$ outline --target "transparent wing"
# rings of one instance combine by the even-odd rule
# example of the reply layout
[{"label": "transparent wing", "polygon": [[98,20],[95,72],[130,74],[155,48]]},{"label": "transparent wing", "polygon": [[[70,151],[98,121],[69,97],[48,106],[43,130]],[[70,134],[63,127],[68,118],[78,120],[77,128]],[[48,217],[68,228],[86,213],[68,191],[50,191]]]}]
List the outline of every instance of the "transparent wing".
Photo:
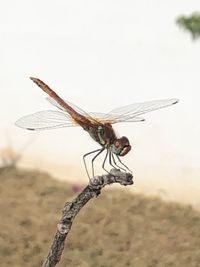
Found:
[{"label": "transparent wing", "polygon": [[[102,123],[112,123],[110,124],[116,123],[122,121],[126,121],[123,119],[121,117],[121,119],[116,117],[116,114],[106,113],[89,112],[88,114],[92,117],[97,121],[101,122]],[[138,122],[145,121],[145,119],[141,117],[133,117],[135,118],[130,118],[126,120],[128,122]]]},{"label": "transparent wing", "polygon": [[57,101],[50,97],[46,97],[46,100],[53,105],[61,110],[66,112],[66,111]]},{"label": "transparent wing", "polygon": [[45,111],[40,111],[30,115],[25,116],[17,120],[15,124],[19,127],[31,130],[42,130],[59,128],[64,127],[68,127],[79,126],[71,118],[67,113],[59,112],[61,111],[43,110]]},{"label": "transparent wing", "polygon": [[[84,116],[89,119],[89,120],[95,122],[108,123],[115,124],[113,123],[124,122],[140,122],[145,120],[146,119],[140,117],[140,115],[159,109],[167,107],[177,103],[179,100],[175,98],[171,99],[157,100],[138,103],[133,103],[133,104],[114,109],[107,113],[101,113],[89,112],[87,113],[72,103],[68,102],[70,101],[63,100],[67,103],[75,110],[80,114]],[[63,107],[58,104],[53,98],[49,97],[46,99],[52,104],[58,108],[64,111],[66,111]]]},{"label": "transparent wing", "polygon": [[126,122],[133,121],[141,115],[152,111],[167,107],[172,105],[178,103],[179,100],[175,98],[174,99],[170,99],[158,100],[151,101],[140,103],[136,103],[118,108],[112,110],[107,114],[108,118],[110,116],[112,117],[113,123],[120,122]]},{"label": "transparent wing", "polygon": [[[97,121],[92,115],[92,114],[86,112],[74,104],[66,100],[64,100],[67,104],[73,108],[74,110],[88,119],[92,122],[97,123],[95,122],[99,122],[99,120]],[[63,111],[67,112],[67,110],[60,105],[55,99],[51,97],[46,97],[47,101],[56,107]]]}]

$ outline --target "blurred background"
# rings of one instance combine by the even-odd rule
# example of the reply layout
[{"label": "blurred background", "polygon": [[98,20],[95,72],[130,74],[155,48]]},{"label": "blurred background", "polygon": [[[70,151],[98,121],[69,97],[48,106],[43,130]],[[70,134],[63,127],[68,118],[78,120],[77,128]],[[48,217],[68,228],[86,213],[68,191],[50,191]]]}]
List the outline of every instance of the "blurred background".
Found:
[{"label": "blurred background", "polygon": [[[200,156],[200,129],[199,118],[200,110],[199,99],[200,95],[199,80],[200,43],[198,39],[200,30],[199,16],[196,12],[199,8],[199,0],[168,1],[148,0],[122,1],[105,0],[101,1],[72,1],[68,0],[48,1],[28,0],[8,1],[1,4],[0,15],[0,79],[1,83],[0,114],[0,154],[2,167],[13,164],[25,168],[46,171],[56,178],[80,186],[87,181],[82,158],[84,153],[97,149],[98,145],[79,127],[37,132],[31,132],[17,128],[14,124],[16,120],[25,115],[42,110],[57,110],[47,102],[45,93],[30,80],[30,76],[37,77],[44,81],[62,97],[74,103],[85,111],[106,112],[114,108],[138,102],[175,97],[181,99],[177,105],[145,115],[146,122],[113,125],[117,133],[128,137],[132,146],[131,152],[124,158],[124,162],[133,170],[135,183],[130,191],[150,196],[160,195],[163,199],[191,205],[196,209],[200,208],[199,194],[200,190],[199,168]],[[158,265],[154,259],[152,265],[143,265],[139,263],[133,266],[180,266],[178,265]],[[98,158],[96,166],[101,166],[102,158]],[[81,266],[92,266],[82,262]],[[98,173],[103,171],[97,167]]]},{"label": "blurred background", "polygon": [[199,176],[200,144],[200,125],[197,120],[200,113],[199,96],[199,42],[191,39],[176,23],[177,18],[182,15],[189,15],[198,8],[197,1],[158,1],[106,1],[25,1],[16,2],[6,1],[1,7],[1,36],[0,63],[1,75],[0,122],[0,147],[4,147],[12,142],[12,147],[17,153],[26,145],[20,163],[31,168],[39,168],[48,170],[60,178],[76,181],[82,180],[87,181],[82,160],[82,155],[99,147],[89,138],[86,132],[78,128],[68,128],[34,133],[17,128],[14,124],[16,120],[22,116],[44,109],[56,109],[45,100],[46,95],[32,83],[28,76],[38,77],[47,83],[59,94],[64,98],[74,103],[86,111],[107,112],[113,108],[137,102],[176,97],[180,99],[180,103],[175,106],[146,115],[146,122],[114,125],[119,135],[125,135],[130,139],[133,149],[124,159],[125,163],[133,170],[136,183],[134,189],[152,193],[164,189],[169,197],[181,201],[185,201],[200,205],[198,195],[200,188]]}]

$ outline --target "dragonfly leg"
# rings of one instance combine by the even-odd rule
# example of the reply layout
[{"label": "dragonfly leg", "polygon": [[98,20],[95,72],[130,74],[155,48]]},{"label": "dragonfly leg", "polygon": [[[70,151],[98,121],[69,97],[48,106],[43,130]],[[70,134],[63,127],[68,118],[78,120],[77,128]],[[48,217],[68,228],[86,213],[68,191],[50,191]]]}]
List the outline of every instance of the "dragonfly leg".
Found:
[{"label": "dragonfly leg", "polygon": [[105,164],[108,156],[109,150],[107,149],[106,155],[103,162],[102,167],[109,175],[111,173],[105,169]]},{"label": "dragonfly leg", "polygon": [[94,178],[94,160],[105,150],[104,146],[103,148],[98,150],[99,151],[92,159],[92,174]]},{"label": "dragonfly leg", "polygon": [[116,156],[117,158],[120,163],[121,164],[129,171],[132,173],[132,172],[121,160],[117,154]]},{"label": "dragonfly leg", "polygon": [[85,168],[87,174],[89,179],[90,179],[90,178],[87,166],[85,158],[86,157],[89,155],[102,150],[103,149],[98,149],[87,153],[84,155],[83,156],[83,160]]},{"label": "dragonfly leg", "polygon": [[[114,163],[115,165],[116,166],[120,169],[126,172],[126,170],[127,169],[123,168],[116,163],[113,152],[111,155]],[[116,168],[116,167],[115,166],[115,168]]]},{"label": "dragonfly leg", "polygon": [[[119,168],[121,167],[118,166],[117,165],[114,158],[111,150],[109,150],[109,164],[115,169],[117,169],[116,166]],[[114,164],[113,165],[113,163],[114,163]]]}]

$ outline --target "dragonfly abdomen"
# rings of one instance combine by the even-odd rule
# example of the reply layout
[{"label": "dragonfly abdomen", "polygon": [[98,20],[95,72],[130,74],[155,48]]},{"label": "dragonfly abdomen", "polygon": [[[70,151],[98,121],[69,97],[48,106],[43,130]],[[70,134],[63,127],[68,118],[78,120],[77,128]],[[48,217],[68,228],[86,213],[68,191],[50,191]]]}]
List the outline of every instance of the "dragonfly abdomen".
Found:
[{"label": "dragonfly abdomen", "polygon": [[46,84],[38,78],[30,77],[31,80],[35,83],[46,93],[51,97],[71,116],[73,120],[81,126],[86,130],[88,130],[89,125],[91,125],[90,119],[89,121],[86,117],[85,117],[77,112],[69,105]]}]

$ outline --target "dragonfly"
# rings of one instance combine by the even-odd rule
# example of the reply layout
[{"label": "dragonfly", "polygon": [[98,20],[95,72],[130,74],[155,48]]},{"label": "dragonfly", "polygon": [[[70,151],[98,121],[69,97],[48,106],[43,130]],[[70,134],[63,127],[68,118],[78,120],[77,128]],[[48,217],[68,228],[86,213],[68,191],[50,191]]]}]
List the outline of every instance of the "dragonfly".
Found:
[{"label": "dragonfly", "polygon": [[30,130],[43,130],[67,127],[81,126],[85,131],[89,133],[90,137],[100,145],[100,148],[89,152],[83,155],[83,160],[86,171],[89,178],[90,179],[89,171],[86,162],[86,157],[92,154],[94,155],[91,161],[92,175],[94,178],[94,161],[104,150],[106,153],[101,167],[108,173],[110,172],[104,166],[109,158],[109,163],[113,168],[128,172],[132,171],[122,162],[121,157],[125,156],[131,149],[131,146],[129,140],[126,136],[118,137],[112,125],[116,123],[125,122],[140,122],[146,120],[140,116],[146,113],[170,106],[175,104],[179,101],[177,98],[158,100],[149,101],[141,103],[135,103],[114,109],[107,113],[86,112],[68,101],[62,99],[59,95],[40,79],[32,77],[29,78],[46,93],[48,94],[47,101],[59,109],[60,110],[47,110],[39,111],[33,114],[27,115],[16,121],[16,125],[19,127]]}]

